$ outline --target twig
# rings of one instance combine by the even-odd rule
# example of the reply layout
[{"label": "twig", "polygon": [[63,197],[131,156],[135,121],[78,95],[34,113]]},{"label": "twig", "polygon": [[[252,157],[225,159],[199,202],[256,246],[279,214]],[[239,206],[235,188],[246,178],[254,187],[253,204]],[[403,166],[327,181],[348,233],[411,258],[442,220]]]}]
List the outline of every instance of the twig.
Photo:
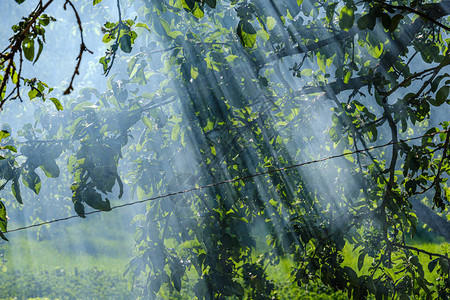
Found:
[{"label": "twig", "polygon": [[16,85],[12,92],[16,91],[16,96],[15,96],[11,99],[19,98],[19,99],[22,103],[23,101],[20,95],[20,83],[22,68],[23,60],[23,56],[22,51],[19,51],[19,62],[18,79]]},{"label": "twig", "polygon": [[444,152],[443,151],[443,156],[439,163],[437,173],[436,171],[436,176],[434,180],[430,186],[429,187],[425,187],[421,185],[420,186],[423,190],[419,192],[416,193],[418,194],[422,194],[428,191],[429,190],[439,182],[442,168],[443,163],[447,157],[447,151],[449,144],[450,140],[450,136],[447,132],[446,139],[442,148],[443,148]]},{"label": "twig", "polygon": [[119,0],[117,0],[118,17],[119,19],[118,24],[116,28],[118,29],[117,36],[113,46],[115,45],[116,47],[112,49],[112,57],[110,65],[109,65],[105,71],[105,76],[108,76],[113,66],[118,48],[119,42],[119,38],[121,30],[122,24],[122,18],[121,13],[120,4]]},{"label": "twig", "polygon": [[408,6],[397,6],[389,4],[379,0],[377,0],[373,1],[383,6],[385,6],[393,9],[400,10],[408,11],[417,15],[424,18],[425,19],[442,28],[448,31],[450,31],[450,27],[447,26],[439,22],[425,13],[414,9]]},{"label": "twig", "polygon": [[284,57],[302,53],[307,53],[324,47],[334,43],[338,43],[344,40],[357,34],[358,30],[358,26],[355,26],[348,31],[342,32],[331,37],[314,43],[309,45],[300,45],[289,48],[285,48],[280,51],[273,54],[268,57],[262,62],[260,64],[260,68],[272,61],[278,60]]},{"label": "twig", "polygon": [[87,48],[84,42],[83,31],[81,20],[78,13],[76,9],[70,0],[66,0],[66,1],[63,6],[65,10],[68,3],[72,8],[74,13],[79,27],[81,41],[79,54],[76,59],[77,60],[77,64],[74,71],[70,82],[68,87],[64,92],[63,94],[66,95],[70,94],[73,89],[73,82],[76,75],[79,75],[79,69],[80,67],[83,54],[85,51],[91,53],[89,54],[93,54],[93,52]]},{"label": "twig", "polygon": [[384,94],[386,98],[387,97],[391,95],[401,87],[404,87],[413,80],[423,75],[428,75],[427,73],[438,70],[438,71],[442,68],[439,64],[438,66],[424,70],[422,71],[411,75],[405,79],[400,83],[393,88],[388,92]]},{"label": "twig", "polygon": [[420,249],[415,247],[390,242],[391,245],[397,247],[414,251],[426,254],[430,256],[430,257],[434,256],[446,259],[446,260],[450,261],[450,259],[448,256],[436,253],[429,252],[425,250]]}]

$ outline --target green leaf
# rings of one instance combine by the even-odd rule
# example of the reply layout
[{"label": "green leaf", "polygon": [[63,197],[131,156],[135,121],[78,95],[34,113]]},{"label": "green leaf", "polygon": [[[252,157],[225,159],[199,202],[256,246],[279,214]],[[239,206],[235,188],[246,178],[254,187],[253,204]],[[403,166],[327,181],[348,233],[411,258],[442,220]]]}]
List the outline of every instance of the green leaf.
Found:
[{"label": "green leaf", "polygon": [[133,74],[133,76],[135,72],[132,72],[136,69],[136,65],[139,59],[139,57],[135,56],[129,60],[127,67],[127,72],[131,79],[132,76],[130,75]]},{"label": "green leaf", "polygon": [[124,191],[124,188],[123,183],[119,175],[117,175],[116,178],[117,181],[119,186],[119,191],[118,198],[121,199],[123,195]]},{"label": "green leaf", "polygon": [[0,231],[0,236],[3,240],[8,241],[9,241],[3,233],[3,232]]},{"label": "green leaf", "polygon": [[43,164],[41,165],[41,169],[44,171],[45,175],[49,178],[55,178],[59,177],[60,171],[60,170],[55,160],[47,157],[46,159],[45,157]]},{"label": "green leaf", "polygon": [[195,6],[195,1],[193,0],[181,0],[181,1],[183,8],[188,9],[186,10],[192,11],[192,10]]},{"label": "green leaf", "polygon": [[205,296],[208,292],[208,287],[207,282],[203,279],[199,279],[195,285],[194,288],[194,292],[198,299],[204,299]]},{"label": "green leaf", "polygon": [[231,288],[233,292],[233,294],[234,294],[240,298],[242,298],[245,292],[244,289],[240,283],[233,281],[232,286],[231,284]]},{"label": "green leaf", "polygon": [[436,266],[438,261],[439,261],[439,258],[435,258],[437,259],[431,260],[428,264],[428,269],[431,274],[434,270]]},{"label": "green leaf", "polygon": [[101,0],[93,0],[93,5],[95,5],[103,1]]},{"label": "green leaf", "polygon": [[135,21],[131,19],[127,19],[129,20],[125,20],[126,25],[128,25],[130,27],[134,25],[135,23]]},{"label": "green leaf", "polygon": [[276,21],[274,17],[269,16],[268,18],[267,16],[266,25],[268,30],[272,30],[275,26],[276,25]]},{"label": "green leaf", "polygon": [[109,59],[110,58],[106,58],[106,56],[104,56],[99,59],[99,63],[102,64],[103,68],[103,70],[105,73],[108,67]]},{"label": "green leaf", "polygon": [[136,24],[135,27],[145,28],[146,29],[150,32],[151,32],[147,24],[143,23],[140,23],[140,22]]},{"label": "green leaf", "polygon": [[53,97],[49,99],[54,103],[54,104],[58,111],[64,110],[63,109],[63,107],[59,100]]},{"label": "green leaf", "polygon": [[341,10],[339,18],[339,25],[341,29],[347,31],[352,28],[354,21],[354,10],[351,8],[347,6],[344,6]]},{"label": "green leaf", "polygon": [[26,186],[32,190],[35,194],[38,194],[41,188],[41,182],[40,178],[33,169],[32,171],[24,171],[22,175],[22,179],[25,185]]},{"label": "green leaf", "polygon": [[23,201],[21,195],[20,187],[18,178],[14,178],[16,179],[13,179],[12,185],[11,187],[13,194],[17,201],[21,204],[23,204]]},{"label": "green leaf", "polygon": [[144,116],[142,117],[142,121],[146,127],[150,130],[154,129],[153,128],[152,122],[151,121],[148,117]]},{"label": "green leaf", "polygon": [[89,190],[85,190],[82,194],[82,199],[86,204],[95,209],[102,211],[110,211],[111,209],[110,201],[108,199],[102,200],[102,196],[99,193],[92,189],[87,189]]},{"label": "green leaf", "polygon": [[6,138],[10,136],[10,133],[8,131],[4,130],[0,130],[0,141],[5,138]]},{"label": "green leaf", "polygon": [[[170,25],[165,19],[161,18],[159,18],[160,22],[160,24],[163,28],[166,34],[169,34],[171,32]],[[157,23],[156,21],[155,23]]]},{"label": "green leaf", "polygon": [[350,70],[346,70],[343,81],[346,85],[350,80],[352,75],[352,73],[353,73],[351,69]]},{"label": "green leaf", "polygon": [[180,130],[180,126],[179,124],[175,124],[173,128],[172,127],[171,137],[172,141],[174,141],[178,140]]},{"label": "green leaf", "polygon": [[389,276],[391,279],[395,281],[396,279],[396,277],[394,271],[392,269],[384,268],[385,274]]},{"label": "green leaf", "polygon": [[432,134],[440,131],[439,130],[439,129],[435,127],[432,127],[426,132],[422,138],[422,145],[425,145],[429,143],[433,140],[433,138]]},{"label": "green leaf", "polygon": [[124,34],[119,40],[120,48],[122,51],[126,53],[130,53],[132,50],[132,45],[131,36],[128,34]]},{"label": "green leaf", "polygon": [[374,283],[372,278],[368,276],[366,284],[368,290],[373,294],[377,293],[376,292],[376,287]]},{"label": "green leaf", "polygon": [[40,56],[42,52],[43,48],[43,43],[40,38],[37,39],[39,47],[38,50],[38,52],[35,59],[34,58],[33,66],[36,63]]},{"label": "green leaf", "polygon": [[110,22],[106,22],[104,25],[104,27],[108,29],[112,29],[116,27],[118,24],[119,23]]},{"label": "green leaf", "polygon": [[359,256],[358,259],[358,270],[361,270],[364,264],[364,259],[367,253],[363,251],[361,251]]},{"label": "green leaf", "polygon": [[448,98],[450,89],[450,87],[446,85],[445,85],[441,87],[436,94],[436,99],[430,99],[430,103],[435,106],[439,106],[443,104]]},{"label": "green leaf", "polygon": [[397,28],[399,23],[404,17],[404,15],[402,14],[398,14],[394,16],[393,16],[390,23],[390,28],[388,29],[392,32],[394,32]]},{"label": "green leaf", "polygon": [[210,7],[214,9],[216,6],[216,0],[206,0],[206,4]]},{"label": "green leaf", "polygon": [[237,30],[237,34],[241,40],[241,44],[245,47],[251,48],[255,45],[257,33],[252,24],[247,21],[241,20],[238,25]]},{"label": "green leaf", "polygon": [[30,61],[33,61],[34,55],[34,50],[35,52],[34,45],[34,40],[30,39],[31,38],[27,38],[23,40],[22,44],[22,48],[25,58]]},{"label": "green leaf", "polygon": [[112,41],[113,39],[112,35],[109,33],[108,33],[104,35],[102,39],[102,42],[106,44]]},{"label": "green leaf", "polygon": [[79,201],[75,201],[74,204],[74,209],[77,214],[78,215],[83,218],[87,217],[85,215],[85,209],[83,204]]},{"label": "green leaf", "polygon": [[188,240],[182,243],[178,246],[178,250],[189,249],[199,249],[201,248],[201,244],[200,243],[197,239],[192,239],[194,240]]},{"label": "green leaf", "polygon": [[368,28],[369,19],[369,15],[367,14],[365,15],[364,15],[358,19],[357,24],[357,25],[360,30],[364,30]]},{"label": "green leaf", "polygon": [[383,27],[387,30],[390,30],[391,26],[391,20],[390,16],[387,13],[383,13],[381,17]]},{"label": "green leaf", "polygon": [[345,266],[344,269],[347,274],[350,281],[353,285],[357,286],[359,283],[358,276],[356,272],[351,268],[347,266]]},{"label": "green leaf", "polygon": [[171,275],[171,279],[174,287],[179,293],[181,289],[181,275],[180,277],[177,273],[173,273]]},{"label": "green leaf", "polygon": [[7,231],[7,221],[6,208],[3,202],[1,200],[0,202],[0,230],[3,232]]},{"label": "green leaf", "polygon": [[[199,19],[203,18],[204,14],[203,10],[199,7],[197,6],[192,12],[192,13],[195,17]],[[174,34],[172,33],[176,33],[174,32],[171,33],[173,34],[169,34],[172,38],[176,38],[174,37],[178,36],[178,34]]]},{"label": "green leaf", "polygon": [[368,52],[371,56],[375,58],[379,58],[383,52],[384,47],[382,43],[376,44],[378,45],[373,46],[370,44],[366,44]]},{"label": "green leaf", "polygon": [[0,149],[5,150],[9,150],[16,153],[17,151],[17,150],[14,146],[10,145],[5,145],[7,146],[1,146]]},{"label": "green leaf", "polygon": [[40,93],[37,89],[33,88],[28,92],[28,96],[30,100],[31,100],[37,97]]},{"label": "green leaf", "polygon": [[326,18],[327,22],[328,22],[332,23],[334,18],[335,11],[338,4],[337,2],[329,4],[326,8]]}]

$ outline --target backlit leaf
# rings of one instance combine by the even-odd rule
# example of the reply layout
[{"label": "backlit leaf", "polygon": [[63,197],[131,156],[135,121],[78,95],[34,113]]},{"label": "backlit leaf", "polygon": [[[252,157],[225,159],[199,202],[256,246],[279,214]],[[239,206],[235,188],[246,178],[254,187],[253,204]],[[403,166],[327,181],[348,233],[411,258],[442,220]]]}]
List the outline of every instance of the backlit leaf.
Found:
[{"label": "backlit leaf", "polygon": [[53,103],[57,109],[59,111],[63,110],[63,107],[59,100],[53,97],[49,99],[53,102]]},{"label": "backlit leaf", "polygon": [[247,21],[245,21],[241,20],[238,25],[237,30],[237,34],[239,37],[243,46],[251,48],[255,45],[257,33],[252,24]]},{"label": "backlit leaf", "polygon": [[23,40],[22,44],[22,48],[25,58],[30,61],[33,61],[34,55],[34,50],[35,52],[34,45],[34,40],[27,38]]},{"label": "backlit leaf", "polygon": [[450,88],[449,86],[445,85],[440,88],[436,94],[436,96],[435,100],[431,99],[430,98],[430,103],[435,106],[439,106],[441,105],[448,99]]},{"label": "backlit leaf", "polygon": [[3,202],[1,200],[0,202],[0,230],[3,232],[7,231],[7,221],[6,208]]},{"label": "backlit leaf", "polygon": [[124,34],[119,40],[120,48],[122,51],[126,53],[130,53],[132,50],[132,45],[131,36],[128,34]]},{"label": "backlit leaf", "polygon": [[351,8],[347,6],[344,6],[341,10],[339,17],[339,25],[341,29],[348,31],[353,26],[354,20],[354,10]]},{"label": "backlit leaf", "polygon": [[214,8],[216,7],[216,0],[206,0],[206,3],[209,7]]}]

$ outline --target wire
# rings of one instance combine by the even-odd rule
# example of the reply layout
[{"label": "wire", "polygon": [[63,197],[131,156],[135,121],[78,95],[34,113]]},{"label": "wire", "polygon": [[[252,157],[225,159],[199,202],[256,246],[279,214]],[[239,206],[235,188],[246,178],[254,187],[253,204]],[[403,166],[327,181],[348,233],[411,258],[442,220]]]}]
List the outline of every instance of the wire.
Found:
[{"label": "wire", "polygon": [[[405,139],[398,142],[392,141],[388,143],[357,150],[356,151],[348,152],[342,154],[329,156],[324,158],[309,161],[280,168],[275,169],[246,176],[227,180],[202,186],[188,189],[144,199],[111,207],[111,210],[125,207],[169,197],[173,196],[201,190],[216,186],[234,182],[247,180],[259,176],[271,174],[307,165],[322,162],[333,159],[364,152],[384,147],[395,144],[420,139],[420,138],[433,136],[442,133],[448,133],[450,130],[446,130]],[[68,220],[80,217],[77,215],[72,215],[67,217],[55,219],[44,222],[17,228],[3,232],[8,233],[25,230],[32,228],[54,223]],[[99,210],[88,212],[84,215],[89,215],[103,212]]]}]

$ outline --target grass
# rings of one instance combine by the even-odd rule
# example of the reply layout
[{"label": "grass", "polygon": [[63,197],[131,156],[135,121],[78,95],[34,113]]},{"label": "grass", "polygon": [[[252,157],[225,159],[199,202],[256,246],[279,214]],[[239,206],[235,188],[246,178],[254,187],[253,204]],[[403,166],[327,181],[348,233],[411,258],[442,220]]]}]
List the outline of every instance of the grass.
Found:
[{"label": "grass", "polygon": [[[4,261],[0,263],[0,299],[29,299],[33,298],[66,299],[134,299],[138,296],[129,291],[127,287],[127,279],[123,278],[124,267],[130,258],[133,243],[134,229],[126,225],[126,219],[118,215],[110,215],[104,218],[92,218],[86,221],[76,220],[63,227],[41,227],[41,232],[31,231],[15,233],[9,237],[11,242],[0,244],[0,252],[4,257]],[[312,299],[316,300],[335,299],[347,299],[347,294],[336,292],[320,283],[313,283],[300,287],[291,280],[292,263],[287,259],[282,259],[279,266],[269,265],[267,269],[268,276],[274,283],[278,290],[279,299]],[[352,247],[346,246],[344,250],[344,264],[356,270],[359,251],[352,251]],[[414,245],[430,252],[442,253],[441,245],[425,241]],[[427,265],[431,258],[421,253],[418,258],[423,259],[425,275],[429,281],[433,281],[437,278],[429,273]],[[192,296],[192,287],[186,286],[179,295],[173,295],[172,299],[187,299]],[[359,274],[367,274],[371,259],[366,257],[365,265]]]},{"label": "grass", "polygon": [[[372,258],[366,256],[364,262],[363,268],[359,272],[357,266],[357,262],[359,254],[359,250],[357,249],[353,252],[353,246],[347,244],[344,248],[343,252],[344,260],[343,264],[352,268],[357,271],[359,275],[368,274],[368,269],[372,262]],[[410,243],[409,245],[432,253],[445,254],[443,248],[445,244],[442,240],[442,242],[437,241],[436,243],[427,242],[423,243],[419,241],[414,243]],[[437,278],[436,274],[432,274],[429,272],[427,267],[429,262],[432,260],[427,254],[419,253],[413,251],[413,255],[418,255],[419,258],[423,265],[425,277],[434,280]]]},{"label": "grass", "polygon": [[41,227],[40,231],[32,230],[24,232],[17,232],[9,236],[10,242],[0,244],[0,252],[3,256],[3,262],[0,262],[0,283],[0,299],[21,299],[38,298],[63,299],[133,299],[137,297],[127,289],[127,279],[123,278],[124,267],[131,257],[134,229],[117,220],[127,220],[111,213],[107,218],[90,218],[90,220],[76,220],[63,227],[59,223],[48,227]]},{"label": "grass", "polygon": [[293,299],[316,300],[326,300],[330,299],[339,300],[344,300],[348,298],[345,293],[333,291],[332,289],[320,283],[311,283],[300,287],[295,283],[293,283],[290,277],[290,274],[292,270],[292,263],[287,259],[281,259],[279,266],[273,266],[269,265],[267,269],[268,277],[274,281],[276,287],[278,287],[278,297],[283,300]]}]

